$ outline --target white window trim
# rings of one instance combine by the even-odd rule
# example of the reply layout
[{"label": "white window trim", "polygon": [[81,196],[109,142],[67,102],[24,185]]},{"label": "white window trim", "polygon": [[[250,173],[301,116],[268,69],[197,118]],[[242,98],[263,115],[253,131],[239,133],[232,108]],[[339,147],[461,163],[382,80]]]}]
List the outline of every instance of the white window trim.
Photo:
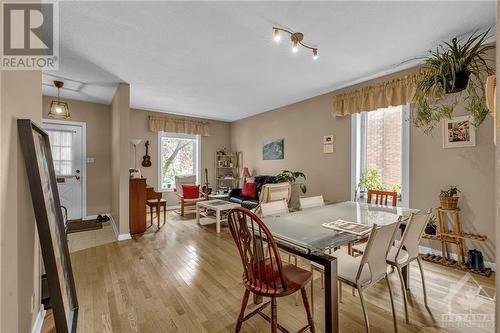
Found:
[{"label": "white window trim", "polygon": [[158,161],[157,188],[159,192],[173,192],[174,190],[173,188],[169,189],[162,189],[161,184],[161,174],[162,170],[161,165],[162,160],[161,149],[161,142],[162,136],[167,136],[173,138],[195,139],[197,143],[196,145],[195,160],[194,165],[195,163],[195,167],[196,181],[198,185],[201,178],[201,136],[199,135],[178,133],[163,132],[159,131],[158,134],[158,144],[157,142],[158,150]]},{"label": "white window trim", "polygon": [[[365,166],[361,165],[363,160],[360,153],[366,149],[366,142],[363,142],[363,137],[366,141],[366,136],[361,134],[366,128],[361,124],[366,121],[366,117],[363,117],[358,113],[351,115],[351,200],[356,201],[356,190],[360,180],[361,174],[360,170],[365,169]],[[409,207],[410,192],[409,189],[409,171],[410,128],[410,105],[402,105],[402,166],[401,164],[402,172],[401,179],[402,183],[401,194],[401,206],[405,208]]]}]

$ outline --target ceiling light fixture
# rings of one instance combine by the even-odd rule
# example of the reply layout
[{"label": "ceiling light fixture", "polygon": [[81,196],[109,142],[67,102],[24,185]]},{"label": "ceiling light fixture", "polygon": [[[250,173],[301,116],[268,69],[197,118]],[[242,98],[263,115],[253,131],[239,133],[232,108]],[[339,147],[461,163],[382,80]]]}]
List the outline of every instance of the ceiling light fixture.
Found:
[{"label": "ceiling light fixture", "polygon": [[314,60],[318,59],[318,48],[309,45],[304,43],[303,40],[304,36],[302,33],[298,32],[293,32],[287,29],[279,27],[273,27],[274,33],[274,39],[277,43],[280,39],[280,31],[286,32],[286,33],[290,34],[290,36],[292,43],[292,52],[296,53],[299,49],[299,45],[300,45],[305,48],[312,50],[313,54],[313,58]]},{"label": "ceiling light fixture", "polygon": [[69,108],[67,103],[63,102],[60,101],[60,88],[62,88],[64,84],[62,81],[58,81],[56,80],[52,82],[54,82],[54,86],[58,89],[57,101],[52,101],[48,115],[53,118],[55,118],[66,119],[70,117]]}]

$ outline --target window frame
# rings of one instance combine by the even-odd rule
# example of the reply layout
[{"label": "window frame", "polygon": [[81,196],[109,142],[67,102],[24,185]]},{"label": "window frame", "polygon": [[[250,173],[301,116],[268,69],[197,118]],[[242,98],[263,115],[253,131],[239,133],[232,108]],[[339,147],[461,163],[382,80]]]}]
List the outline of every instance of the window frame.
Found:
[{"label": "window frame", "polygon": [[169,189],[163,189],[161,185],[162,173],[162,165],[161,167],[162,159],[162,138],[165,137],[179,139],[191,139],[195,141],[194,168],[195,168],[196,182],[198,185],[201,178],[201,136],[193,134],[175,133],[159,131],[158,134],[158,173],[157,175],[158,179],[157,184],[157,188],[159,192],[172,192],[175,190],[175,186]]},{"label": "window frame", "polygon": [[[356,190],[361,176],[362,170],[366,170],[366,130],[367,112],[351,114],[351,200],[356,201]],[[402,146],[401,159],[401,200],[398,200],[398,206],[409,208],[409,172],[410,126],[410,104],[401,105],[402,126],[401,131]],[[365,158],[361,157],[364,152]]]}]

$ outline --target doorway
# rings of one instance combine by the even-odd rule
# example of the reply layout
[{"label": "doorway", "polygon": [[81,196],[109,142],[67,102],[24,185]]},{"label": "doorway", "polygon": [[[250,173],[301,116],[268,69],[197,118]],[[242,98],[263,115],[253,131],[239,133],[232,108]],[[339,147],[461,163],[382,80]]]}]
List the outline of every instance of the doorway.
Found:
[{"label": "doorway", "polygon": [[43,120],[43,128],[49,135],[57,182],[61,205],[66,207],[68,216],[68,220],[78,220],[85,219],[86,215],[86,124],[79,122],[55,120]]}]

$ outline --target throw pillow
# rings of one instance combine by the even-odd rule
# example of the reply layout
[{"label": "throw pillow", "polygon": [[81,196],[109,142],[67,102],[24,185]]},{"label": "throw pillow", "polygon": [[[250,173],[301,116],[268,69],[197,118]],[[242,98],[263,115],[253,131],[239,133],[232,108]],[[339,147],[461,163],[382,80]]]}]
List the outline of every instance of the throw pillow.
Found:
[{"label": "throw pillow", "polygon": [[254,182],[245,182],[247,183],[243,183],[241,194],[243,197],[254,198],[256,197],[256,183]]},{"label": "throw pillow", "polygon": [[199,185],[189,184],[182,184],[184,200],[185,199],[195,199],[199,197]]}]

